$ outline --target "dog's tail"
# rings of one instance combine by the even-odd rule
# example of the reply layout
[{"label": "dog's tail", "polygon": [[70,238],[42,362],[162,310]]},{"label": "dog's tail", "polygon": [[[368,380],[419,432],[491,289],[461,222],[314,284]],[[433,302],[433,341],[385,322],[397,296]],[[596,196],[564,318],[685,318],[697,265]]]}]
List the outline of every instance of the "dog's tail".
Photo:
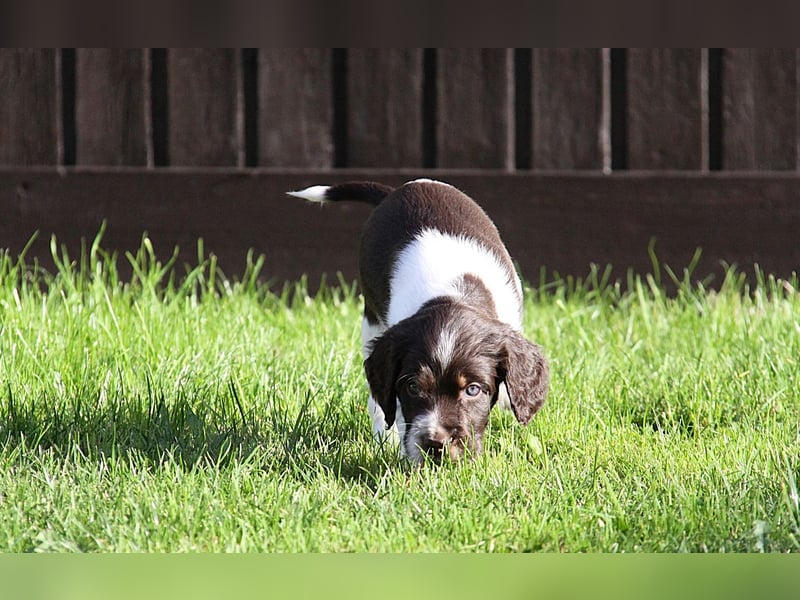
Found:
[{"label": "dog's tail", "polygon": [[376,206],[390,193],[395,189],[379,183],[371,182],[354,181],[328,186],[321,185],[313,186],[298,191],[286,192],[290,195],[314,202],[323,203],[329,201],[342,201],[346,200],[364,202]]}]

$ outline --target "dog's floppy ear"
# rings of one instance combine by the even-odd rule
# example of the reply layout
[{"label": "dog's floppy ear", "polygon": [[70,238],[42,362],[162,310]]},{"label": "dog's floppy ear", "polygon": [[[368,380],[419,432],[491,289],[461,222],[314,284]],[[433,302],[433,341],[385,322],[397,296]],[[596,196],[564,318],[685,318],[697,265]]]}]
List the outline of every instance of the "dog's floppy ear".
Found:
[{"label": "dog's floppy ear", "polygon": [[396,405],[397,401],[395,388],[396,380],[399,375],[399,360],[395,346],[396,342],[391,329],[374,340],[369,356],[364,362],[365,372],[373,398],[383,411],[387,429],[393,425],[396,417]]},{"label": "dog's floppy ear", "polygon": [[505,382],[512,410],[520,423],[527,424],[545,401],[549,383],[549,366],[540,348],[527,340],[519,333],[507,327],[499,354],[498,375]]}]

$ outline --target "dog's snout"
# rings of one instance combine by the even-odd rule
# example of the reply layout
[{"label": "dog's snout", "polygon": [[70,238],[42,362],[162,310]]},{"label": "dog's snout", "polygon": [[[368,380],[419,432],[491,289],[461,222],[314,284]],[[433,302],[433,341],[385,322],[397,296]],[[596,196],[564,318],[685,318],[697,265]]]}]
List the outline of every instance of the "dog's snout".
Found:
[{"label": "dog's snout", "polygon": [[466,429],[458,425],[452,425],[450,426],[444,426],[438,427],[433,439],[442,442],[447,443],[460,442],[467,437]]},{"label": "dog's snout", "polygon": [[427,452],[431,453],[435,452],[439,452],[444,448],[445,442],[440,440],[432,439],[428,439],[423,441],[423,449]]},{"label": "dog's snout", "polygon": [[428,439],[423,441],[421,445],[423,452],[431,458],[437,465],[441,460],[443,454],[445,443],[434,439]]},{"label": "dog's snout", "polygon": [[436,431],[429,437],[421,442],[421,447],[422,451],[437,464],[441,462],[442,458],[446,456],[453,460],[457,460],[462,457],[464,450],[464,444],[467,437],[465,429],[457,427],[438,427]]}]

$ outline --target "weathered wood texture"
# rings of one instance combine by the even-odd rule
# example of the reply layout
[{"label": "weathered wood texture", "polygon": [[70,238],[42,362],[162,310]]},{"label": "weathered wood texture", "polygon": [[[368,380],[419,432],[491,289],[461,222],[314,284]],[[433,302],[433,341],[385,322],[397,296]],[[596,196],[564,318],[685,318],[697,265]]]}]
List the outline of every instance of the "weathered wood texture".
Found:
[{"label": "weathered wood texture", "polygon": [[152,150],[148,133],[146,108],[148,104],[149,87],[146,80],[146,52],[140,49],[81,48],[76,50],[76,86],[75,90],[76,124],[76,163],[82,165],[145,166],[152,162]]},{"label": "weathered wood texture", "polygon": [[[721,272],[721,260],[748,269],[756,262],[765,270],[783,276],[800,269],[799,69],[796,49],[725,49],[713,52],[713,69],[705,49],[632,49],[616,55],[625,59],[611,70],[602,50],[569,49],[521,51],[526,68],[514,68],[514,55],[510,49],[352,49],[265,49],[242,51],[237,49],[180,49],[168,50],[82,49],[75,52],[75,78],[72,82],[72,54],[50,49],[0,49],[0,166],[0,246],[19,252],[34,231],[42,232],[29,254],[49,265],[49,236],[52,232],[74,252],[107,221],[106,245],[113,250],[133,250],[147,230],[164,256],[178,243],[182,260],[193,261],[197,237],[203,237],[228,274],[242,270],[248,248],[266,254],[264,276],[280,282],[308,273],[312,282],[339,271],[355,279],[358,237],[370,208],[360,205],[312,206],[284,196],[285,191],[314,184],[355,179],[378,179],[394,185],[423,175],[450,181],[478,199],[496,222],[525,276],[536,281],[541,266],[564,275],[586,275],[590,263],[613,264],[619,277],[630,267],[641,272],[651,269],[647,246],[654,237],[659,258],[678,269],[688,264],[697,246],[704,250],[696,275]],[[610,155],[621,156],[631,172],[601,175]],[[515,136],[523,136],[527,164],[514,174]],[[609,111],[623,125],[614,136],[618,148],[609,148]],[[76,168],[58,168],[67,147],[75,149]],[[514,76],[525,76],[525,93],[514,93]],[[524,96],[525,116],[516,115],[514,100]],[[335,166],[380,167],[376,170],[331,169]],[[272,169],[239,170],[247,162]],[[708,172],[712,152],[715,165],[729,171]],[[176,168],[153,170],[153,162]],[[422,165],[447,168],[420,171]]]},{"label": "weathered wood texture", "polygon": [[59,111],[57,87],[56,49],[26,49],[2,48],[0,52],[0,165],[55,165],[59,159]]},{"label": "weathered wood texture", "polygon": [[609,158],[608,104],[604,101],[603,55],[601,49],[550,49],[538,48],[533,50],[532,65],[532,167],[536,169],[603,169]]},{"label": "weathered wood texture", "polygon": [[258,55],[258,91],[259,165],[274,167],[298,167],[319,168],[332,167],[334,162],[334,150],[332,137],[333,115],[332,84],[332,61],[330,49],[300,48],[261,48]]},{"label": "weathered wood texture", "polygon": [[437,167],[446,168],[466,167],[511,169],[514,165],[513,121],[513,57],[510,49],[439,49],[437,53],[437,94],[436,119]]},{"label": "weathered wood texture", "polygon": [[796,49],[758,48],[738,48],[723,50],[722,84],[723,124],[722,166],[726,169],[761,170],[794,170],[798,168],[798,117],[798,62]]},{"label": "weathered wood texture", "polygon": [[627,147],[628,169],[664,169],[699,170],[707,168],[707,113],[704,114],[702,83],[702,49],[671,49],[631,48],[627,54]]},{"label": "weathered wood texture", "polygon": [[[222,269],[231,276],[242,272],[249,247],[266,256],[263,276],[279,283],[307,273],[312,284],[341,270],[347,280],[355,280],[359,234],[370,210],[368,206],[354,203],[338,203],[320,207],[284,195],[286,191],[317,184],[369,178],[395,185],[418,176],[419,172],[342,170],[285,172],[228,170],[104,170],[0,169],[0,205],[5,218],[0,221],[0,245],[18,253],[36,230],[41,233],[28,254],[49,265],[49,236],[54,234],[76,254],[82,237],[93,238],[105,219],[108,224],[104,246],[119,251],[135,249],[147,230],[161,256],[168,257],[177,243],[183,262],[195,260],[197,236],[205,239],[205,248],[217,254]],[[479,201],[496,223],[524,277],[537,283],[542,266],[563,275],[586,276],[591,263],[613,265],[615,277],[624,278],[627,268],[649,273],[648,243],[655,238],[657,257],[678,270],[688,265],[696,248],[704,250],[695,275],[721,274],[721,261],[737,264],[748,273],[757,262],[765,271],[784,276],[800,270],[800,174],[742,175],[726,174],[690,175],[646,173],[562,175],[450,172],[427,173],[453,183]]]},{"label": "weathered wood texture", "polygon": [[0,165],[54,165],[64,161],[97,166],[248,166],[316,168],[332,167],[525,169],[544,170],[608,170],[612,155],[617,168],[639,170],[796,170],[800,167],[798,89],[800,81],[797,49],[618,49],[608,61],[609,49],[495,49],[326,49],[288,48],[232,49],[92,49],[65,52],[55,49],[0,49]]},{"label": "weathered wood texture", "polygon": [[181,166],[244,166],[243,113],[243,100],[241,96],[239,51],[232,49],[177,48],[168,50],[168,151],[170,164]]},{"label": "weathered wood texture", "polygon": [[423,59],[422,49],[371,49],[349,49],[347,56],[347,146],[348,164],[353,167],[408,167],[413,168],[422,166],[422,115]]}]

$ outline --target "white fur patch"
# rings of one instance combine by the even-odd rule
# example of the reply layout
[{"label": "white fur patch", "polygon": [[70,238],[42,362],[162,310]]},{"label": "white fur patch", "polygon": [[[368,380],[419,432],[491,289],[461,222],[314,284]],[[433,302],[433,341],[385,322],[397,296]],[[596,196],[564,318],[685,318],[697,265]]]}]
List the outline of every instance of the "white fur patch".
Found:
[{"label": "white fur patch", "polygon": [[327,202],[326,195],[331,186],[318,185],[312,186],[299,191],[287,192],[287,194],[296,197],[305,199],[313,202],[322,203]]},{"label": "white fur patch", "polygon": [[492,297],[499,319],[517,330],[521,329],[521,284],[516,273],[510,274],[495,254],[475,240],[467,237],[449,235],[433,229],[425,229],[398,254],[390,282],[390,301],[387,318],[387,325],[391,326],[412,315],[424,304],[434,298],[444,296],[458,298],[461,293],[458,289],[459,279],[466,274],[471,274],[481,279]]},{"label": "white fur patch", "polygon": [[501,382],[499,386],[498,393],[498,399],[496,405],[500,408],[504,410],[512,410],[511,407],[510,400],[506,384],[505,382]]},{"label": "white fur patch", "polygon": [[[405,433],[406,425],[400,404],[397,400],[395,421],[391,428],[387,429],[386,424],[385,415],[382,409],[370,394],[367,405],[373,426],[373,436],[375,440],[382,443],[387,441],[394,444],[398,444],[404,437]],[[403,444],[400,444],[401,454],[405,454],[405,448]]]},{"label": "white fur patch", "polygon": [[407,440],[402,445],[405,455],[410,459],[417,462],[422,462],[423,456],[420,446],[424,441],[433,437],[438,424],[438,413],[435,408],[433,411],[421,414],[411,423]]},{"label": "white fur patch", "polygon": [[450,364],[454,353],[456,349],[456,345],[458,338],[457,332],[453,329],[452,324],[448,323],[439,334],[432,352],[432,357],[443,367]]}]

